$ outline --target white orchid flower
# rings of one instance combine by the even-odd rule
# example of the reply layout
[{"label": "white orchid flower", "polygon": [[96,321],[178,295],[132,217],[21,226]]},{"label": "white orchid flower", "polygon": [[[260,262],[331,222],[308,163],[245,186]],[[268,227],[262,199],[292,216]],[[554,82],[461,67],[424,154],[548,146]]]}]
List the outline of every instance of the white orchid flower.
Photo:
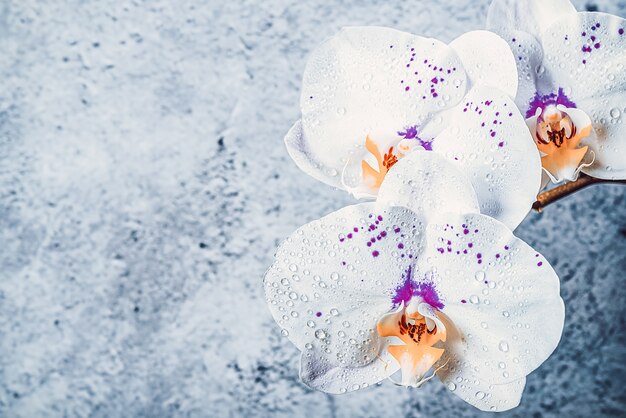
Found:
[{"label": "white orchid flower", "polygon": [[527,214],[535,200],[541,184],[540,156],[526,127],[524,119],[512,100],[517,90],[517,76],[514,56],[506,42],[492,32],[480,31],[466,33],[447,45],[437,40],[381,27],[356,27],[344,29],[313,51],[305,69],[301,98],[302,119],[295,124],[285,138],[288,151],[299,167],[312,176],[330,185],[349,191],[357,197],[375,197],[389,169],[413,150],[430,150],[443,155],[459,167],[472,183],[478,197],[481,213],[495,217],[513,230]]},{"label": "white orchid flower", "polygon": [[519,73],[519,88],[515,102],[525,114],[529,128],[542,155],[542,166],[549,179],[555,182],[575,180],[581,171],[594,177],[612,180],[626,179],[626,126],[622,118],[626,109],[626,20],[613,15],[591,12],[578,12],[568,0],[494,0],[489,9],[487,26],[508,41],[515,55]]},{"label": "white orchid flower", "polygon": [[419,387],[436,374],[451,392],[483,411],[505,411],[518,405],[525,385],[525,377],[547,359],[557,345],[563,329],[564,307],[559,294],[559,279],[547,261],[500,222],[480,213],[478,199],[467,176],[452,163],[436,153],[416,151],[399,161],[389,172],[378,194],[378,201],[349,206],[300,228],[279,247],[273,264],[265,275],[265,293],[273,316],[285,335],[302,351],[300,377],[307,386],[329,393],[338,394],[365,388],[388,378],[403,386]]}]

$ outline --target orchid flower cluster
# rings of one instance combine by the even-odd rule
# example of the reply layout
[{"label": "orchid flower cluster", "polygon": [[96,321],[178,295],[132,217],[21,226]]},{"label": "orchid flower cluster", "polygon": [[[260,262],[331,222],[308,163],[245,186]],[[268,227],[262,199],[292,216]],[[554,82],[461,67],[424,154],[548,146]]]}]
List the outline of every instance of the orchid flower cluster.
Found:
[{"label": "orchid flower cluster", "polygon": [[302,170],[323,182],[370,201],[349,206],[299,228],[280,246],[263,282],[269,307],[282,332],[302,351],[300,376],[305,385],[334,395],[362,389],[388,379],[401,386],[420,387],[436,375],[451,392],[482,411],[504,411],[519,405],[527,375],[541,365],[558,346],[565,315],[558,276],[544,257],[511,233],[528,213],[541,188],[550,182],[572,181],[582,172],[604,179],[626,179],[626,144],[622,119],[626,81],[626,21],[603,13],[577,13],[568,0],[493,0],[487,19],[488,30],[465,33],[449,44],[383,27],[347,27],[313,51],[304,73],[301,100],[302,117],[284,138],[289,154]]}]

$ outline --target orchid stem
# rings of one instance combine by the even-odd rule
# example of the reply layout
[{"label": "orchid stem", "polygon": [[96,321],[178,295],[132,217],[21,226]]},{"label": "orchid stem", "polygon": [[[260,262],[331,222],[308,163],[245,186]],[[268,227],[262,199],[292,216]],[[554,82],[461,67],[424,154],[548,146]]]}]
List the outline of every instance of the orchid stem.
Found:
[{"label": "orchid stem", "polygon": [[615,180],[601,179],[589,176],[582,173],[576,181],[567,183],[539,194],[536,202],[532,205],[533,210],[540,212],[549,205],[592,184],[608,183],[617,184],[626,184],[626,180]]}]

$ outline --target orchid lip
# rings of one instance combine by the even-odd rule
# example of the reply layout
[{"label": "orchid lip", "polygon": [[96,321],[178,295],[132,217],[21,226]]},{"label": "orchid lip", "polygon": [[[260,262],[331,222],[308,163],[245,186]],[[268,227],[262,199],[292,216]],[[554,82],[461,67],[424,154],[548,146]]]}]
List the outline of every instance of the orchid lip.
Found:
[{"label": "orchid lip", "polygon": [[412,298],[406,306],[403,300],[396,310],[384,315],[377,323],[378,334],[382,337],[396,337],[404,344],[390,344],[385,348],[396,360],[400,366],[401,374],[401,382],[394,382],[400,385],[412,387],[420,387],[434,375],[426,377],[427,373],[442,356],[446,349],[441,347],[447,336],[446,329],[435,310],[420,297],[416,296]]},{"label": "orchid lip", "polygon": [[402,376],[400,382],[394,382],[400,385],[414,387],[420,387],[433,376],[425,377],[427,373],[441,357],[446,350],[440,346],[447,339],[446,327],[439,318],[438,309],[442,309],[444,305],[440,300],[433,283],[428,281],[416,282],[413,277],[412,267],[410,265],[403,275],[403,283],[396,288],[392,301],[394,307],[392,311],[382,316],[377,324],[378,334],[382,337],[394,337],[404,343],[389,345],[385,348],[396,360],[400,366]]},{"label": "orchid lip", "polygon": [[388,172],[398,161],[414,151],[419,150],[432,150],[432,141],[427,141],[423,140],[417,136],[417,127],[406,128],[406,132],[397,132],[401,139],[395,138],[391,140],[383,141],[378,141],[368,134],[365,140],[365,148],[368,153],[361,161],[360,165],[361,171],[359,184],[355,186],[349,185],[345,178],[351,164],[352,160],[349,159],[344,166],[342,173],[342,185],[357,198],[375,198]]},{"label": "orchid lip", "polygon": [[592,164],[593,162],[583,162],[588,150],[588,146],[579,146],[582,140],[592,134],[593,130],[589,116],[568,99],[560,88],[558,92],[543,96],[536,95],[529,110],[527,124],[541,154],[542,168],[553,182],[557,183],[564,180],[571,181],[575,180],[582,169]]}]

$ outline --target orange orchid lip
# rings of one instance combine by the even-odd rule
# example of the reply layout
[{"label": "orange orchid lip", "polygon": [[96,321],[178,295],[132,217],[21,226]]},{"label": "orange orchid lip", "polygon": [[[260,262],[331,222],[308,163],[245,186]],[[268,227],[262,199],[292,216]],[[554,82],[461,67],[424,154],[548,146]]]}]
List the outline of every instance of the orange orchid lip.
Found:
[{"label": "orange orchid lip", "polygon": [[367,150],[375,159],[377,164],[377,168],[372,167],[368,161],[364,159],[361,162],[362,175],[363,183],[368,187],[375,190],[379,189],[385,177],[391,168],[402,158],[410,153],[416,146],[425,149],[423,141],[415,140],[414,137],[406,137],[396,144],[389,147],[386,152],[381,152],[379,145],[368,135],[366,137],[365,146]]},{"label": "orange orchid lip", "polygon": [[389,148],[388,152],[381,156],[381,153],[378,147],[368,134],[365,144],[366,148],[376,159],[378,166],[378,170],[374,169],[369,163],[364,160],[361,162],[363,177],[364,181],[371,187],[377,189],[380,187],[384,178],[389,170],[398,160],[398,156],[394,154],[394,149],[393,145]]},{"label": "orange orchid lip", "polygon": [[580,169],[591,164],[582,163],[588,150],[588,146],[579,147],[582,139],[589,136],[592,132],[591,121],[583,111],[575,108],[568,108],[562,105],[548,105],[544,109],[538,108],[535,115],[527,120],[538,149],[542,153],[541,162],[543,168],[554,182],[565,180],[571,181],[576,179]]},{"label": "orange orchid lip", "polygon": [[421,298],[415,296],[406,306],[403,301],[397,310],[384,315],[377,323],[378,334],[382,337],[397,337],[405,344],[391,345],[387,346],[387,350],[396,360],[400,366],[402,375],[401,385],[415,387],[419,387],[431,377],[423,377],[442,356],[446,349],[434,347],[440,342],[445,342],[447,336],[445,327],[438,317],[431,317],[424,315],[424,311],[420,312],[420,305],[425,304]]}]

